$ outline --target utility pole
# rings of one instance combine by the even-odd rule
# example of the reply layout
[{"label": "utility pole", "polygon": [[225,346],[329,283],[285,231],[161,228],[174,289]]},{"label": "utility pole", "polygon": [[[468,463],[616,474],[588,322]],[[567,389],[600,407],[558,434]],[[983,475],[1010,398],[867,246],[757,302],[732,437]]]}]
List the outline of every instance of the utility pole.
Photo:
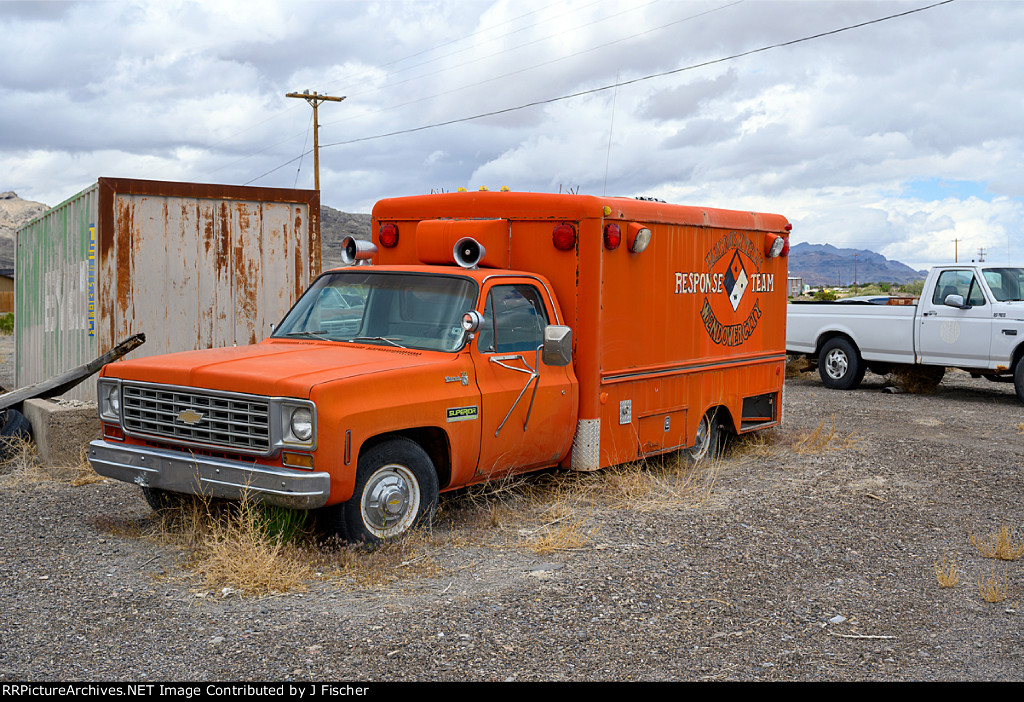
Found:
[{"label": "utility pole", "polygon": [[981,247],[979,247],[978,251],[979,253],[979,257],[978,262],[984,262],[985,249]]},{"label": "utility pole", "polygon": [[953,239],[955,240],[952,240],[954,244],[954,253],[955,251],[954,262],[958,264],[958,239]]},{"label": "utility pole", "polygon": [[318,114],[318,105],[325,101],[340,102],[344,100],[347,96],[336,97],[325,95],[320,95],[315,91],[311,93],[307,90],[302,93],[288,93],[285,97],[294,98],[303,98],[313,107],[314,136],[314,160],[315,182],[315,188],[319,193],[320,187],[319,173]]},{"label": "utility pole", "polygon": [[854,293],[856,296],[857,290],[857,260],[858,254],[854,254],[854,284],[853,282]]}]

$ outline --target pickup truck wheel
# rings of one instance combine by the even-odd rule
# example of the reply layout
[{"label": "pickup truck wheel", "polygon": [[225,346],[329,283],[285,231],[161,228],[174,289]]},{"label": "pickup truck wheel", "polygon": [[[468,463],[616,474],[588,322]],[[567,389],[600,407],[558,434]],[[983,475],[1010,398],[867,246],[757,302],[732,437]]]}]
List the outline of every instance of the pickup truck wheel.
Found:
[{"label": "pickup truck wheel", "polygon": [[1021,359],[1017,364],[1014,373],[1014,385],[1017,397],[1020,402],[1024,403],[1024,359]]},{"label": "pickup truck wheel", "polygon": [[684,451],[690,463],[695,464],[706,458],[712,458],[716,457],[719,440],[719,427],[715,411],[710,411],[702,417],[697,429],[694,445]]},{"label": "pickup truck wheel", "polygon": [[344,506],[344,526],[348,541],[376,545],[402,536],[418,524],[429,524],[435,515],[439,492],[437,475],[432,462],[424,450],[411,439],[397,438],[373,447],[359,457],[354,495]]},{"label": "pickup truck wheel", "polygon": [[829,388],[847,390],[856,388],[861,383],[866,369],[855,346],[845,338],[837,337],[826,342],[819,355],[819,374],[824,385]]}]

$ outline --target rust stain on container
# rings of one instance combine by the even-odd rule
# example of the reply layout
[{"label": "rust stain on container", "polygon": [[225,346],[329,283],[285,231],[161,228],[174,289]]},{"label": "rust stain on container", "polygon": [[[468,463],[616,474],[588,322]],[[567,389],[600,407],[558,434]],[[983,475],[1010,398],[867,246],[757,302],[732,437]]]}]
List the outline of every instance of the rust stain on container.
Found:
[{"label": "rust stain on container", "polygon": [[[258,342],[269,332],[270,325],[279,321],[320,270],[319,195],[316,191],[101,178],[96,184],[52,210],[52,216],[31,225],[33,232],[18,243],[20,269],[28,272],[17,315],[18,331],[19,385],[35,383],[53,374],[45,365],[47,359],[60,364],[55,373],[92,360],[132,334],[146,332],[148,341],[131,356]],[[76,389],[75,399],[95,399],[95,380]]]}]

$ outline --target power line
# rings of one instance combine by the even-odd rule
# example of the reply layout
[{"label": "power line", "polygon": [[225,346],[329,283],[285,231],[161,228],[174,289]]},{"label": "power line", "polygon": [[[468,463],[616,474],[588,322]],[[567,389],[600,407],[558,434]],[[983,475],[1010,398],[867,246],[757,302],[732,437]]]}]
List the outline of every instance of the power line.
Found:
[{"label": "power line", "polygon": [[931,5],[887,16],[797,39],[770,45],[725,57],[666,71],[556,97],[531,102],[520,105],[402,130],[326,144],[322,148],[350,144],[416,132],[508,113],[606,91],[633,84],[730,61],[771,50],[794,45],[810,41],[917,13],[954,2],[954,0],[942,0]]},{"label": "power line", "polygon": [[[724,57],[623,81],[617,81],[613,84],[491,111],[395,131],[326,144],[320,148],[348,145],[418,132],[450,125],[472,121],[572,99],[650,80],[723,63],[772,50],[799,44],[930,10],[943,5],[950,4],[955,0],[942,0],[929,5],[792,40],[777,43]],[[300,159],[300,155],[246,183],[252,183]]]}]

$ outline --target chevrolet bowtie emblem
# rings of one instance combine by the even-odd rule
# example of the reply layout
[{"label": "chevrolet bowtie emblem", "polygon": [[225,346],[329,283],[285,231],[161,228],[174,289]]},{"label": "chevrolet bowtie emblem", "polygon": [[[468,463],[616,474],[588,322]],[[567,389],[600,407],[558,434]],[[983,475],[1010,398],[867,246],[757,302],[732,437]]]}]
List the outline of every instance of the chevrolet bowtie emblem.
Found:
[{"label": "chevrolet bowtie emblem", "polygon": [[181,422],[190,426],[194,425],[200,422],[204,415],[191,409],[184,409],[177,416],[176,421]]}]

